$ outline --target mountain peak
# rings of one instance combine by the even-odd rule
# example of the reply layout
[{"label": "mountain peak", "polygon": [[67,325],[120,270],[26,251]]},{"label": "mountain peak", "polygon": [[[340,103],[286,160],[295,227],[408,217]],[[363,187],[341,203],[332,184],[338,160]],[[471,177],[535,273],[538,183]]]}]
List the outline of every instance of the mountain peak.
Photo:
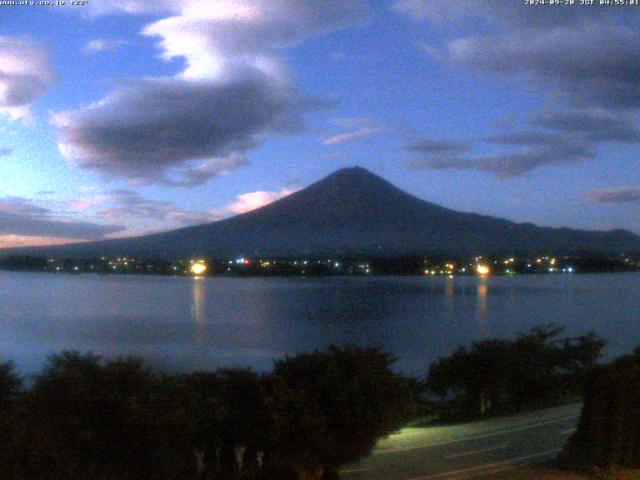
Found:
[{"label": "mountain peak", "polygon": [[380,193],[391,190],[400,191],[388,181],[363,167],[358,166],[354,166],[340,169],[330,174],[315,184],[321,186],[328,188],[335,189],[360,190],[376,191],[380,190]]},{"label": "mountain peak", "polygon": [[368,180],[375,179],[387,183],[386,181],[377,175],[363,167],[359,166],[354,166],[352,167],[346,167],[338,170],[325,177],[324,181],[325,180],[341,178],[347,178],[351,180],[368,179]]},{"label": "mountain peak", "polygon": [[374,175],[372,172],[363,167],[355,165],[357,166],[345,167],[337,170],[328,176],[339,175]]},{"label": "mountain peak", "polygon": [[383,178],[362,167],[356,166],[338,170],[318,182],[259,209],[217,222],[141,237],[55,247],[23,249],[19,253],[33,252],[40,255],[68,257],[87,257],[103,255],[129,255],[137,257],[184,258],[202,257],[223,258],[239,255],[288,256],[317,254],[346,255],[360,254],[381,255],[428,254],[443,253],[458,255],[548,251],[598,251],[609,252],[634,251],[640,249],[640,238],[628,232],[595,232],[537,227],[533,225],[520,225],[501,219],[454,211],[423,200],[401,190]]}]

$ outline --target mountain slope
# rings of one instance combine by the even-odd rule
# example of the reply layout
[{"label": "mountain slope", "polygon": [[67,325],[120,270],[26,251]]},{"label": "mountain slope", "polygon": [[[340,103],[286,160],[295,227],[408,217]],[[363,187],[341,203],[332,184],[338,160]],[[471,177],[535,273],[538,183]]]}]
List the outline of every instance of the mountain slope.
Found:
[{"label": "mountain slope", "polygon": [[362,168],[356,167],[340,170],[310,186],[262,208],[225,220],[147,236],[64,246],[20,249],[21,253],[71,257],[106,255],[127,255],[141,257],[189,257],[193,256],[228,257],[238,255],[255,256],[333,254],[348,254],[355,253],[387,255],[422,253],[480,254],[549,251],[597,251],[613,253],[640,249],[640,237],[624,230],[604,232],[536,227],[531,224],[519,224],[496,218],[454,211],[422,200],[402,191],[383,179]]}]

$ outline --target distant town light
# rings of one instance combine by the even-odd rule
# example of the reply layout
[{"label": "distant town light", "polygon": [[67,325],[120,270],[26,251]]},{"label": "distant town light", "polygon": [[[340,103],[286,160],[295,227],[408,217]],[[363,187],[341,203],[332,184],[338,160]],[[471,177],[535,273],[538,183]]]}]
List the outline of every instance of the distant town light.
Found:
[{"label": "distant town light", "polygon": [[490,271],[490,270],[489,266],[481,264],[479,265],[477,265],[476,270],[478,274],[482,276],[489,275]]},{"label": "distant town light", "polygon": [[207,270],[207,265],[202,261],[196,261],[190,266],[190,270],[192,274],[196,275],[200,275],[204,274]]}]

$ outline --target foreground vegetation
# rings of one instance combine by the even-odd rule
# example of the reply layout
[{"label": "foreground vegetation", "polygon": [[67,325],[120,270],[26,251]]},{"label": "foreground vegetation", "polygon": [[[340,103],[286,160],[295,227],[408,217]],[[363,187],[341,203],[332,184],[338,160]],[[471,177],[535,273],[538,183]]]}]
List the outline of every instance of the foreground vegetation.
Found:
[{"label": "foreground vegetation", "polygon": [[599,366],[592,371],[586,384],[584,405],[576,433],[570,439],[560,458],[561,464],[573,469],[588,469],[592,468],[605,469],[616,467],[640,469],[640,346],[633,353],[619,358],[608,365]]},{"label": "foreground vegetation", "polygon": [[[422,413],[464,419],[521,411],[573,399],[585,392],[584,406],[578,429],[561,455],[561,465],[579,473],[574,475],[548,471],[530,470],[534,478],[580,478],[581,472],[598,472],[594,478],[636,478],[630,468],[640,468],[640,349],[607,365],[596,364],[605,342],[592,333],[572,338],[560,338],[561,329],[545,325],[511,340],[487,340],[475,343],[433,363],[424,383],[392,372],[393,357],[377,349],[337,347],[277,360],[271,373],[259,375],[249,370],[225,370],[169,375],[152,371],[139,357],[106,360],[91,354],[68,352],[52,356],[27,389],[10,362],[0,364],[0,479],[85,480],[225,479],[336,480],[338,468],[369,454],[377,441]],[[437,403],[419,396],[426,391],[444,398]]]},{"label": "foreground vegetation", "polygon": [[0,374],[0,479],[116,480],[221,478],[300,479],[337,478],[337,468],[368,453],[378,439],[396,430],[413,415],[414,394],[409,381],[391,371],[392,358],[376,349],[332,348],[326,351],[286,358],[277,362],[271,374],[260,376],[250,371],[233,370],[172,376],[154,373],[136,358],[105,361],[96,356],[68,352],[51,357],[31,388],[24,391],[10,364],[3,363]]},{"label": "foreground vegetation", "polygon": [[431,366],[427,382],[429,390],[449,399],[449,412],[454,411],[461,418],[479,417],[499,413],[516,412],[582,396],[584,404],[577,430],[559,456],[559,466],[576,473],[558,472],[542,469],[528,469],[515,476],[511,473],[503,478],[534,478],[538,479],[589,478],[604,480],[640,478],[640,348],[607,364],[598,364],[605,342],[593,333],[573,338],[559,338],[562,329],[551,326],[537,327],[513,340],[487,340],[475,343],[468,349],[462,346],[452,356],[440,359]]},{"label": "foreground vegetation", "polygon": [[431,365],[426,383],[427,389],[447,400],[446,411],[450,418],[467,419],[499,414],[515,413],[534,408],[539,408],[574,400],[581,396],[588,373],[596,364],[601,355],[606,342],[593,333],[575,337],[559,337],[564,329],[551,325],[534,327],[528,334],[520,334],[515,340],[491,339],[473,343],[470,348],[461,347],[449,357],[443,358]]}]

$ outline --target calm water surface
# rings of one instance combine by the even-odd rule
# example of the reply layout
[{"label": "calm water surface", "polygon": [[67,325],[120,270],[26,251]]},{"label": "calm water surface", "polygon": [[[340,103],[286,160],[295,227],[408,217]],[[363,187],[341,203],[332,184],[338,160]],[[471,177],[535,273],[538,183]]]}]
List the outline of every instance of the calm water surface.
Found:
[{"label": "calm water surface", "polygon": [[362,277],[330,278],[217,278],[202,279],[137,276],[66,275],[0,272],[0,357],[13,359],[25,375],[38,370],[48,354],[70,349],[95,352],[108,356],[139,354],[161,368],[176,370],[211,369],[222,366],[247,366],[268,371],[274,358],[324,347],[330,343],[380,346],[398,356],[397,368],[405,373],[424,374],[432,360],[451,353],[457,346],[488,337],[508,337],[542,323],[553,322],[566,327],[567,334],[578,334],[593,330],[609,340],[608,356],[624,354],[640,343],[640,274],[553,275],[477,278]]}]

